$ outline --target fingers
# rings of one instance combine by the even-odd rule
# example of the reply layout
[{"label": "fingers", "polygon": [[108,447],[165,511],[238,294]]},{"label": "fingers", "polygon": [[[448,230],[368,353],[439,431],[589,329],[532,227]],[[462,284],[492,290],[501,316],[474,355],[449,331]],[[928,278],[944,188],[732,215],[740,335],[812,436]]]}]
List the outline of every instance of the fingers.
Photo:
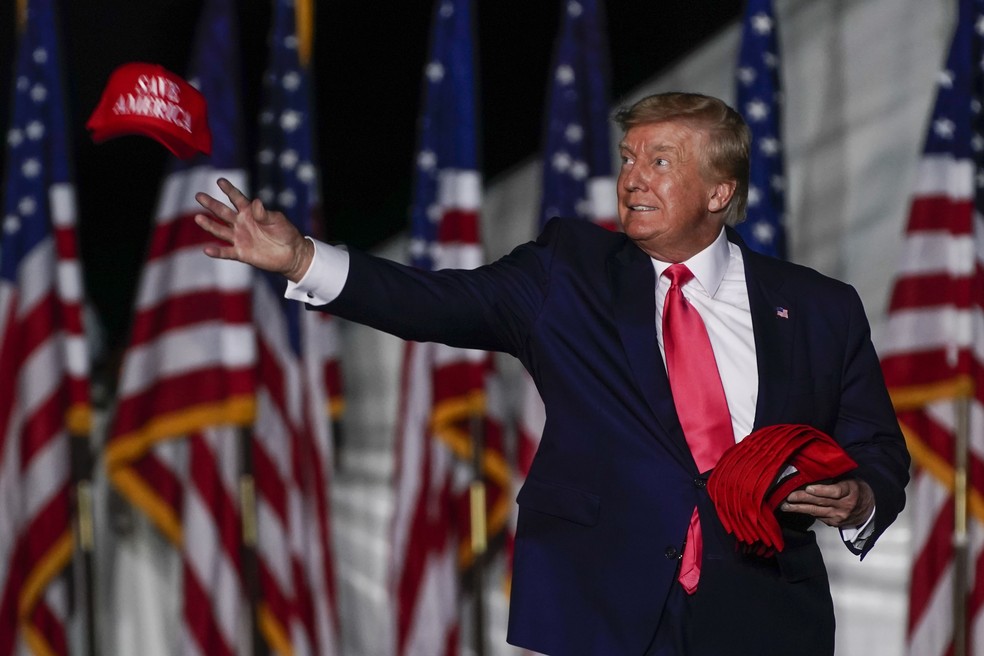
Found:
[{"label": "fingers", "polygon": [[251,206],[251,201],[241,191],[225,178],[219,178],[216,183],[233,205],[233,208],[205,193],[199,192],[195,196],[196,201],[217,218],[227,223],[232,223],[238,214],[248,209],[259,210],[260,214],[265,214],[265,210],[258,200]]},{"label": "fingers", "polygon": [[202,214],[197,214],[194,218],[196,224],[210,234],[215,237],[223,241],[233,243],[233,230],[230,224],[217,221],[212,217]]},{"label": "fingers", "polygon": [[203,192],[199,192],[195,196],[196,201],[214,217],[228,224],[232,223],[236,216],[236,212],[224,203]]},{"label": "fingers", "polygon": [[870,488],[865,484],[853,479],[848,479],[832,484],[812,484],[791,493],[780,507],[782,511],[808,514],[832,526],[843,526],[852,524],[869,515],[873,507],[873,500],[870,494]]},{"label": "fingers", "polygon": [[218,178],[217,184],[239,213],[249,208],[251,201],[236,187],[228,180],[224,178]]}]

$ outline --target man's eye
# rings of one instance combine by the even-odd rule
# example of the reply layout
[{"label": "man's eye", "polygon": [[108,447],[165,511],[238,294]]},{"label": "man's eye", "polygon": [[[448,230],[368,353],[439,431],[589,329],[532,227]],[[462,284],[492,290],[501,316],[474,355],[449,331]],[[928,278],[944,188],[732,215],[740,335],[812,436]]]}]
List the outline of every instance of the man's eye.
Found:
[{"label": "man's eye", "polygon": [[628,156],[622,155],[620,158],[622,165],[626,165],[632,163],[632,159]]},{"label": "man's eye", "polygon": [[661,167],[669,165],[669,161],[667,159],[663,158],[656,158],[654,161],[654,165]]}]

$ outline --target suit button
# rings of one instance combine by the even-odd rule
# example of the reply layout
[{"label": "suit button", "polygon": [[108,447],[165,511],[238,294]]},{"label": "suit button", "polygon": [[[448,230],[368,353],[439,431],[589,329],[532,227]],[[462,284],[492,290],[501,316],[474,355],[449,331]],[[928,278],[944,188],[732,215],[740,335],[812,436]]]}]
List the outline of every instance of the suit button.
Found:
[{"label": "suit button", "polygon": [[701,489],[705,488],[707,484],[706,480],[700,477],[698,477],[693,480],[695,487]]},{"label": "suit button", "polygon": [[665,549],[664,555],[666,558],[672,560],[681,558],[681,555],[677,548],[672,546],[670,546]]}]

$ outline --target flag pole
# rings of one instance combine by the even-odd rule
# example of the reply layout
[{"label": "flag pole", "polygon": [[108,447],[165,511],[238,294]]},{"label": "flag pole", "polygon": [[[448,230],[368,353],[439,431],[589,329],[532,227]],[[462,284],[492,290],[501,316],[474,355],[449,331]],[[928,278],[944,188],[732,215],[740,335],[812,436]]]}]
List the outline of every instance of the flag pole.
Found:
[{"label": "flag pole", "polygon": [[968,502],[967,472],[968,464],[970,399],[965,395],[954,400],[956,416],[954,466],[954,528],[953,536],[954,562],[953,611],[953,656],[967,656],[967,608],[968,586]]},{"label": "flag pole", "polygon": [[472,572],[474,639],[473,647],[475,656],[485,656],[485,587],[484,583],[487,547],[486,493],[483,473],[484,455],[484,422],[482,413],[477,413],[471,417],[472,451],[472,465],[473,475],[469,490],[471,550],[473,555]]},{"label": "flag pole", "polygon": [[90,656],[98,655],[96,636],[94,580],[93,573],[93,557],[95,545],[93,509],[93,496],[91,475],[92,469],[92,456],[89,446],[89,435],[74,435],[69,436],[70,444],[70,456],[74,485],[75,538],[79,554],[79,567],[75,581],[81,580],[82,594],[81,600],[84,606],[85,617],[84,622],[86,638],[86,653]]},{"label": "flag pole", "polygon": [[252,456],[252,428],[245,427],[240,430],[240,468],[239,485],[241,524],[241,538],[240,551],[242,559],[242,568],[243,582],[250,611],[250,631],[252,646],[252,656],[265,656],[267,652],[265,641],[260,633],[257,618],[257,611],[260,600],[259,585],[259,569],[257,553],[258,537],[257,511],[254,470]]}]

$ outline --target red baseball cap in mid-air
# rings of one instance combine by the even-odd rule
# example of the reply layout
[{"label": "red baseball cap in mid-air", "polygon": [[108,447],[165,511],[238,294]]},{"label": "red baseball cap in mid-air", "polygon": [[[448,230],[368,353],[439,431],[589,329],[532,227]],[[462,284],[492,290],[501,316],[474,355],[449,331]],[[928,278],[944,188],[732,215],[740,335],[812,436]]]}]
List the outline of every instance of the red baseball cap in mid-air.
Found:
[{"label": "red baseball cap in mid-air", "polygon": [[112,73],[98,105],[86,124],[96,144],[118,136],[138,134],[150,137],[160,142],[179,158],[188,159],[201,152],[207,155],[211,153],[211,134],[208,126],[206,101],[201,93],[182,78],[159,65],[144,63],[128,63],[119,67]]}]

